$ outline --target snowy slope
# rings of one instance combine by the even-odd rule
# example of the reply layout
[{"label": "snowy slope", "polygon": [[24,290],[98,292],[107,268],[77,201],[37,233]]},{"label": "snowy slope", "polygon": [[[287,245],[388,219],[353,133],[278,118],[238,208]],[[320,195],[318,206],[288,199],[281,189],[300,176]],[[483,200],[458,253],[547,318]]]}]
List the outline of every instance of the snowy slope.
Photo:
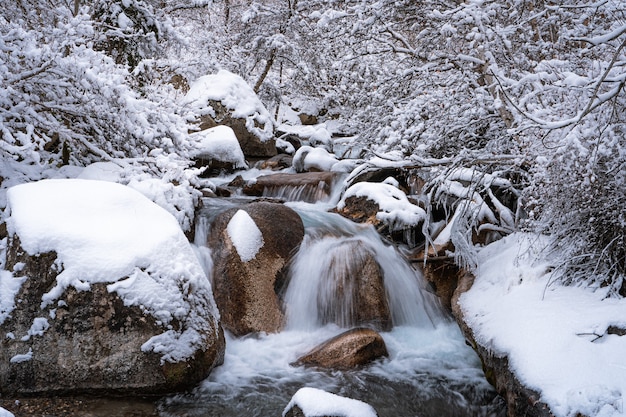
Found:
[{"label": "snowy slope", "polygon": [[535,261],[544,242],[539,236],[517,233],[486,247],[479,253],[479,265],[474,284],[459,300],[467,322],[473,330],[477,342],[498,354],[507,355],[511,369],[522,383],[540,393],[542,402],[546,402],[557,417],[574,416],[578,415],[612,417],[625,415],[624,398],[626,391],[626,337],[607,333],[609,326],[626,329],[626,299],[607,299],[601,291],[595,292],[576,287],[564,287],[550,281],[549,265]]}]

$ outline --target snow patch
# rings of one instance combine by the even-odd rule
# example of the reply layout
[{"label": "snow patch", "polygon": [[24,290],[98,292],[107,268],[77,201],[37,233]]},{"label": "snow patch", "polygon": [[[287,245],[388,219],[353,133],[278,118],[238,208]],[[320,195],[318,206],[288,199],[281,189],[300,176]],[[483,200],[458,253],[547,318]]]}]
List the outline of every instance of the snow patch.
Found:
[{"label": "snow patch", "polygon": [[326,416],[347,417],[376,417],[377,414],[373,407],[368,404],[361,401],[339,396],[319,389],[306,387],[298,390],[289,403],[283,412],[283,417],[294,406],[298,406],[306,417]]},{"label": "snow patch", "polygon": [[25,354],[19,354],[14,356],[10,359],[10,363],[20,363],[29,361],[32,359],[33,353],[32,348],[29,348],[29,351]]},{"label": "snow patch", "polygon": [[227,232],[240,257],[243,262],[247,262],[255,258],[260,249],[264,244],[262,233],[248,213],[243,210],[238,210],[232,217],[227,226]]},{"label": "snow patch", "polygon": [[25,283],[26,278],[14,278],[12,273],[4,270],[0,270],[0,326],[8,318],[15,307],[15,297],[19,291],[24,281]]}]

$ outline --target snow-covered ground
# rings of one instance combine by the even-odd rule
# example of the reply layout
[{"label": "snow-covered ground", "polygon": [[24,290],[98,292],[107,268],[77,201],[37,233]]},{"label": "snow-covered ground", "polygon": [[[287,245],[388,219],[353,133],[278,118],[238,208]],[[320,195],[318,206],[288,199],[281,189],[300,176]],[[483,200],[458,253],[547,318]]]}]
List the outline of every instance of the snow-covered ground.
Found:
[{"label": "snow-covered ground", "polygon": [[557,417],[581,415],[599,417],[612,417],[625,415],[624,398],[626,394],[626,337],[606,333],[610,325],[626,329],[626,299],[609,299],[600,291],[594,292],[580,287],[564,287],[550,281],[550,265],[537,261],[540,250],[545,243],[539,236],[517,233],[484,248],[479,255],[479,265],[473,287],[459,299],[460,304],[478,342],[496,353],[508,356],[510,366],[521,382],[541,394],[541,400],[547,403]]}]

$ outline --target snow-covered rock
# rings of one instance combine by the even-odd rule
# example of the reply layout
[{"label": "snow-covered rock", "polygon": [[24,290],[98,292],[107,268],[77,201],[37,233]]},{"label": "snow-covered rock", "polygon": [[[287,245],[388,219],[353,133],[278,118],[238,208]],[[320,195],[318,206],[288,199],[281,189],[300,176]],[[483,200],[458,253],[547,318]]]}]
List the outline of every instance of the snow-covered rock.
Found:
[{"label": "snow-covered rock", "polygon": [[276,155],[273,118],[244,79],[237,75],[222,69],[218,73],[201,77],[192,83],[188,92],[183,100],[183,104],[191,110],[190,120],[199,120],[199,126],[201,130],[219,125],[226,125],[232,127],[245,155],[251,157],[264,157]]},{"label": "snow-covered rock", "polygon": [[214,219],[209,228],[208,245],[211,249],[213,260],[213,278],[215,299],[220,310],[223,326],[235,335],[243,335],[253,332],[276,332],[283,328],[284,318],[276,290],[282,287],[281,274],[291,256],[297,249],[304,236],[304,227],[298,214],[289,207],[276,203],[258,202],[245,205],[240,208],[231,208],[221,213]]},{"label": "snow-covered rock", "polygon": [[0,408],[0,417],[14,417],[14,414],[5,409],[1,407]]},{"label": "snow-covered rock", "polygon": [[396,186],[386,183],[371,183],[361,182],[353,185],[347,189],[337,206],[338,210],[343,210],[346,206],[346,201],[351,197],[364,197],[376,203],[380,210],[376,214],[376,218],[389,225],[391,229],[401,229],[417,225],[425,219],[426,215],[425,210],[409,201],[405,193]]},{"label": "snow-covered rock", "polygon": [[370,405],[361,401],[339,396],[319,389],[306,387],[298,390],[289,403],[283,412],[283,417],[331,417],[376,417],[377,413]]},{"label": "snow-covered rock", "polygon": [[1,300],[0,311],[0,333],[5,335],[0,353],[0,382],[3,392],[26,393],[160,393],[183,389],[203,379],[223,358],[224,341],[210,284],[177,221],[172,215],[130,187],[110,182],[75,179],[71,180],[46,180],[12,187],[7,194],[9,217],[7,222],[9,237],[6,268],[0,275]]},{"label": "snow-covered rock", "polygon": [[293,158],[293,166],[296,172],[315,171],[331,171],[335,165],[339,162],[335,155],[322,148],[314,148],[310,146],[301,146],[296,152]]},{"label": "snow-covered rock", "polygon": [[190,152],[190,156],[197,160],[206,161],[208,171],[216,171],[225,170],[230,171],[247,168],[245,157],[238,140],[232,128],[225,126],[218,126],[191,134],[189,138],[191,143],[195,149]]},{"label": "snow-covered rock", "polygon": [[540,256],[548,241],[544,237],[532,234],[514,233],[483,248],[479,253],[475,280],[464,283],[456,298],[457,318],[464,326],[466,335],[471,335],[499,391],[506,392],[510,415],[551,415],[565,417],[580,415],[610,417],[625,416],[624,399],[626,395],[626,355],[626,337],[623,330],[626,326],[626,299],[608,298],[601,288],[593,292],[588,289],[562,285],[552,281],[551,266]]}]

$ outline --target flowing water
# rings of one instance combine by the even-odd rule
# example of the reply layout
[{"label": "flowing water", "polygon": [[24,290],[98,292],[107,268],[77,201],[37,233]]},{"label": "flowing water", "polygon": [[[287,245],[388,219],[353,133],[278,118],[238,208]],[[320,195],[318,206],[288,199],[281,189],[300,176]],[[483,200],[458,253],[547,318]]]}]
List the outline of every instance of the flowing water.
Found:
[{"label": "flowing water", "polygon": [[[384,242],[373,228],[356,224],[325,210],[334,203],[319,204],[289,203],[299,214],[305,225],[306,234],[301,248],[292,261],[289,283],[283,295],[287,317],[286,329],[278,334],[261,334],[238,338],[226,335],[225,363],[217,369],[191,393],[164,398],[158,405],[161,416],[279,417],[296,390],[304,387],[313,387],[370,403],[381,417],[402,416],[406,417],[505,416],[503,401],[485,380],[478,357],[466,344],[457,326],[440,308],[435,296],[429,292],[422,276],[399,253],[395,247]],[[328,275],[347,274],[362,261],[360,249],[373,254],[383,271],[385,287],[393,323],[392,331],[381,332],[389,352],[388,357],[362,369],[347,371],[328,371],[290,365],[300,356],[326,340],[346,330],[350,312],[349,300],[336,300]],[[241,203],[235,200],[211,200],[196,233],[196,242],[206,242],[206,225],[215,213]],[[210,271],[210,251],[200,243],[196,249]],[[338,320],[323,320],[324,314],[321,310],[335,310]]]}]

